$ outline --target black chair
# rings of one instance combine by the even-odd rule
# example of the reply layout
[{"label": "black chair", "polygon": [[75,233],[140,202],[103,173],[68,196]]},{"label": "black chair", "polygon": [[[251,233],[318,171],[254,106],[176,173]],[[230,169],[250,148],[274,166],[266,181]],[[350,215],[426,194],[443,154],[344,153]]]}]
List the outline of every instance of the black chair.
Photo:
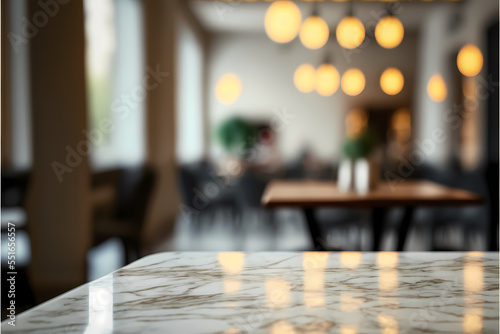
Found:
[{"label": "black chair", "polygon": [[[115,199],[110,206],[105,209],[98,207],[94,207],[94,243],[95,245],[115,237],[120,239],[125,247],[125,262],[129,263],[141,256],[141,234],[156,179],[156,174],[153,169],[145,166],[138,167],[113,170],[95,174],[92,181],[94,189],[101,186],[110,185],[116,189]],[[105,212],[109,213],[107,218]]]},{"label": "black chair", "polygon": [[[416,216],[421,218],[416,221],[417,225],[428,225],[430,245],[431,249],[435,251],[464,250],[473,250],[467,239],[476,236],[485,236],[488,218],[487,204],[478,206],[458,207],[422,208],[419,209]],[[445,169],[439,169],[428,165],[424,165],[416,170],[417,176],[449,187],[457,188],[473,192],[481,195],[488,199],[487,186],[480,170],[470,171],[466,171],[457,166],[455,166]],[[446,241],[447,236],[453,235],[452,231],[460,234],[464,239],[461,245],[448,245]]]},{"label": "black chair", "polygon": [[[225,184],[225,180],[218,176],[208,163],[202,161],[201,163],[187,164],[181,165],[178,169],[178,185],[182,204],[191,210],[203,215],[204,213],[223,208],[231,211],[235,211],[237,207],[237,201],[235,197],[233,186]],[[211,191],[215,192],[208,195],[207,190],[208,185]]]}]

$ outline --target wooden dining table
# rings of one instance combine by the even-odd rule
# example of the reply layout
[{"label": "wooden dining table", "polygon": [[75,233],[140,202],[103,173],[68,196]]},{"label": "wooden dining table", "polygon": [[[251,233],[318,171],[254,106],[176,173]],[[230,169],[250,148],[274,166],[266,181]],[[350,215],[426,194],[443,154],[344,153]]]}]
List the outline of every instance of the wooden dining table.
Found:
[{"label": "wooden dining table", "polygon": [[336,182],[330,181],[296,180],[274,180],[268,184],[261,199],[262,205],[268,208],[301,208],[305,216],[315,250],[328,250],[326,243],[326,236],[315,216],[314,209],[332,207],[343,207],[357,209],[372,209],[373,248],[374,252],[380,250],[380,243],[384,228],[384,219],[387,209],[395,207],[404,207],[404,213],[398,228],[397,250],[402,252],[411,222],[414,208],[420,206],[454,206],[479,205],[484,201],[481,196],[464,190],[447,187],[433,182],[421,180],[406,180],[395,183],[382,182],[374,189],[365,194],[360,194],[353,191],[349,192],[342,192],[337,186]]}]

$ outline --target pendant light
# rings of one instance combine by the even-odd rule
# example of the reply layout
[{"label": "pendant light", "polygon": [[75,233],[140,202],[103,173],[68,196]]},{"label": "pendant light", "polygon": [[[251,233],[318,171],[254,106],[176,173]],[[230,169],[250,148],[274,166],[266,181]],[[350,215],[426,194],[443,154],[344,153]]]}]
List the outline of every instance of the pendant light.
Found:
[{"label": "pendant light", "polygon": [[302,64],[295,70],[293,79],[295,87],[301,92],[306,93],[312,92],[315,88],[316,84],[316,69],[310,64]]},{"label": "pendant light", "polygon": [[353,15],[353,5],[351,0],[349,7],[347,16],[342,19],[339,23],[336,29],[336,36],[337,40],[341,46],[347,49],[353,49],[361,45],[365,38],[365,29],[361,21]]},{"label": "pendant light", "polygon": [[478,47],[472,44],[469,44],[462,47],[459,52],[457,58],[457,66],[460,72],[464,75],[470,77],[476,76],[481,71],[483,64],[483,57],[481,52]]},{"label": "pendant light", "polygon": [[328,40],[329,36],[329,28],[325,21],[318,15],[317,3],[314,3],[313,11],[311,16],[306,19],[303,23],[300,29],[299,37],[301,42],[306,48],[313,49],[318,49],[324,46]]},{"label": "pendant light", "polygon": [[332,63],[331,59],[328,55],[323,62],[318,68],[316,72],[316,90],[320,95],[325,96],[330,96],[334,94],[338,89],[340,81],[340,76],[338,71]]},{"label": "pendant light", "polygon": [[395,48],[400,44],[403,39],[404,35],[404,28],[401,22],[393,13],[389,5],[387,8],[387,15],[382,18],[377,24],[375,28],[375,38],[378,44],[384,48],[389,49]]},{"label": "pendant light", "polygon": [[366,83],[365,77],[361,70],[355,68],[351,68],[346,71],[342,76],[341,85],[342,89],[347,95],[352,96],[356,96],[360,94],[364,90],[365,86],[365,81]]},{"label": "pendant light", "polygon": [[444,80],[440,74],[436,74],[432,76],[428,82],[427,89],[428,94],[431,99],[436,102],[440,102],[444,101],[447,95],[447,89]]},{"label": "pendant light", "polygon": [[291,41],[297,36],[302,20],[301,12],[300,11],[296,4],[291,1],[274,1],[269,7],[265,16],[265,30],[270,39],[277,43],[286,43]]},{"label": "pendant light", "polygon": [[382,74],[380,78],[380,84],[381,88],[386,94],[391,95],[396,95],[402,91],[404,84],[404,78],[402,72],[395,68],[387,68]]}]

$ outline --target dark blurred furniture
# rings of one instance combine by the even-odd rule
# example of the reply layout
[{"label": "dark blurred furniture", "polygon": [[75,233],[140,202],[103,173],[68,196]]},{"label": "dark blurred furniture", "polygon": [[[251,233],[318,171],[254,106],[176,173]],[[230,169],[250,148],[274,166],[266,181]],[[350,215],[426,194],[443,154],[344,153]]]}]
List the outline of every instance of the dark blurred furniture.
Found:
[{"label": "dark blurred furniture", "polygon": [[[36,305],[36,301],[31,286],[28,274],[28,269],[31,259],[31,251],[29,235],[25,229],[28,223],[28,218],[25,206],[26,195],[30,184],[30,172],[26,171],[7,171],[2,171],[1,186],[1,236],[2,240],[1,273],[3,285],[2,294],[2,318],[5,319],[6,315],[6,311],[5,307],[9,305],[8,290],[9,283],[5,280],[12,275],[6,274],[9,272],[16,272],[15,276],[16,280],[16,314],[20,312]],[[7,247],[9,242],[9,226],[11,232],[13,225],[15,229],[15,263],[13,268],[9,268]]]},{"label": "dark blurred furniture", "polygon": [[98,244],[111,238],[119,238],[123,243],[125,247],[125,262],[129,263],[140,257],[141,251],[141,234],[156,178],[156,174],[152,168],[145,166],[140,167],[122,168],[96,173],[92,176],[92,188],[95,192],[100,188],[114,189],[111,203],[104,204],[98,204],[94,206],[94,221],[93,228],[94,244]]},{"label": "dark blurred furniture", "polygon": [[384,226],[385,212],[387,208],[396,207],[405,207],[406,209],[399,227],[397,251],[403,250],[407,232],[411,224],[413,210],[415,206],[477,205],[482,203],[482,198],[472,193],[457,189],[448,188],[432,182],[408,180],[400,183],[390,185],[386,183],[380,184],[376,189],[365,195],[361,195],[353,192],[347,193],[339,191],[335,182],[315,181],[276,181],[270,182],[262,198],[262,205],[272,208],[281,207],[298,207],[303,209],[309,228],[312,240],[316,250],[326,250],[325,235],[316,219],[313,209],[323,207],[373,208],[372,224],[373,232],[373,249],[376,251],[380,250],[380,239]]},{"label": "dark blurred furniture", "polygon": [[488,194],[488,189],[482,171],[478,170],[472,171],[463,170],[457,162],[452,166],[445,168],[439,168],[425,164],[416,169],[415,173],[421,178],[436,182],[448,187],[461,189],[475,193],[486,199],[483,205],[462,207],[450,206],[420,208],[418,214],[420,217],[419,225],[428,225],[430,229],[430,246],[432,251],[460,251],[471,250],[471,246],[467,244],[467,239],[460,245],[450,245],[440,237],[445,236],[452,231],[458,232],[465,237],[472,236],[476,233],[482,235],[487,235],[488,215],[488,208],[487,204]]},{"label": "dark blurred furniture", "polygon": [[499,197],[499,84],[499,23],[497,21],[488,28],[487,59],[487,73],[492,74],[488,79],[488,89],[491,94],[488,94],[486,124],[487,130],[486,165],[485,176],[487,181],[489,205],[488,246],[488,250],[497,252],[499,248],[498,241],[499,213],[500,198]]},{"label": "dark blurred furniture", "polygon": [[228,182],[228,178],[218,175],[207,161],[202,163],[184,164],[178,168],[178,184],[181,197],[181,203],[188,208],[198,213],[205,211],[207,212],[215,208],[223,207],[227,209],[235,210],[238,204],[233,191],[234,186]]}]

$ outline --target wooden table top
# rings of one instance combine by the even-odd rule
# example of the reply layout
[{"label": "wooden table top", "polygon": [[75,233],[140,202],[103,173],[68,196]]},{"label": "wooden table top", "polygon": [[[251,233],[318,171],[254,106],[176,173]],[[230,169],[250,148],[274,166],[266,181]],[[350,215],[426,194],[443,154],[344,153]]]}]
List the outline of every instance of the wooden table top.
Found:
[{"label": "wooden table top", "polygon": [[384,182],[380,183],[377,188],[364,195],[353,192],[341,192],[334,181],[313,181],[309,180],[295,181],[276,180],[268,183],[261,200],[262,205],[266,207],[301,207],[305,208],[320,207],[362,207],[366,208],[377,207],[410,206],[436,206],[475,205],[483,203],[483,198],[476,194],[458,189],[446,187],[430,181],[408,180],[390,185]]}]

